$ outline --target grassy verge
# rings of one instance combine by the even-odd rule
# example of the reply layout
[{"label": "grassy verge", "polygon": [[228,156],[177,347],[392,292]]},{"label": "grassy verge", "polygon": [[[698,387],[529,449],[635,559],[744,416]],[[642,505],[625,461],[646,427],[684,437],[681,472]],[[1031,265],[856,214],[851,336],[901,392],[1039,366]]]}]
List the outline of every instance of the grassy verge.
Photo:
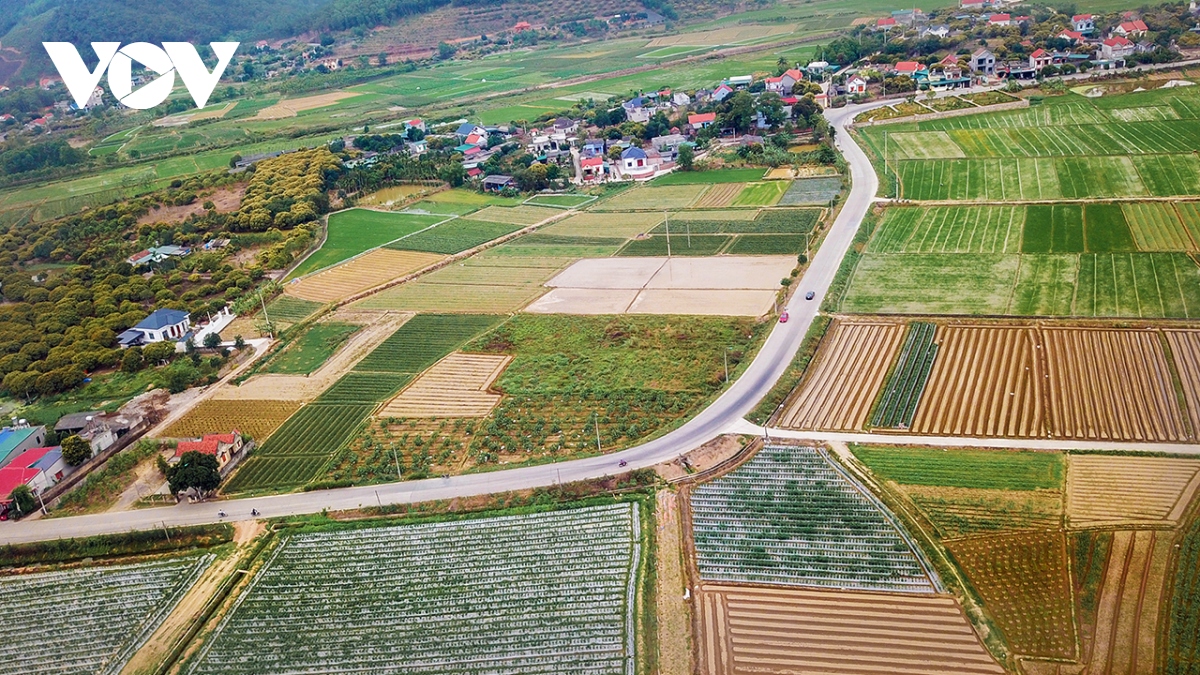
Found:
[{"label": "grassy verge", "polygon": [[872,209],[865,216],[834,278],[822,304],[821,311],[828,313],[835,313],[840,310],[844,298],[849,287],[852,275],[876,227],[882,218],[882,209]]},{"label": "grassy verge", "polygon": [[130,447],[120,451],[107,460],[103,466],[89,474],[79,486],[65,495],[51,513],[51,517],[83,514],[97,512],[110,505],[136,480],[136,467],[159,451],[159,444],[147,441],[139,441]]},{"label": "grassy verge", "polygon": [[0,567],[8,568],[65,563],[85,559],[109,559],[212,547],[229,542],[233,537],[233,527],[226,523],[160,530],[136,531],[117,534],[101,535],[79,539],[62,539],[50,541],[0,546]]}]

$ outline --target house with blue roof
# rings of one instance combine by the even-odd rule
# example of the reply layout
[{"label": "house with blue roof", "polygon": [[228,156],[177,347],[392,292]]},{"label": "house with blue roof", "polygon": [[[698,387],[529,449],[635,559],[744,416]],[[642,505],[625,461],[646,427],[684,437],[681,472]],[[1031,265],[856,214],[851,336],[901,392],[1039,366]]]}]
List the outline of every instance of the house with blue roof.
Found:
[{"label": "house with blue roof", "polygon": [[116,336],[121,348],[170,340],[178,341],[186,339],[190,331],[190,316],[187,312],[171,309],[160,309],[155,311],[133,327]]},{"label": "house with blue roof", "polygon": [[488,131],[483,127],[469,122],[460,125],[456,131],[456,135],[461,139],[465,139],[473,135],[481,136],[486,139]]}]

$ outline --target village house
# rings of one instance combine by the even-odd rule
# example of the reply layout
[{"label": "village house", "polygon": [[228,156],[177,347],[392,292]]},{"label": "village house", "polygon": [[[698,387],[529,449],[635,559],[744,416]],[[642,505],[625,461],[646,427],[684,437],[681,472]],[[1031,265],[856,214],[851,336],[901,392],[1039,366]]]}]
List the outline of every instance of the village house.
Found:
[{"label": "village house", "polygon": [[178,341],[184,339],[190,330],[190,316],[187,312],[171,309],[158,309],[133,327],[119,334],[117,338],[121,348],[170,340]]},{"label": "village house", "polygon": [[1058,38],[1070,41],[1076,44],[1082,43],[1086,37],[1082,33],[1074,31],[1064,30],[1057,35]]},{"label": "village house", "polygon": [[1101,58],[1110,60],[1123,59],[1133,54],[1135,50],[1135,44],[1125,37],[1115,36],[1102,41],[1099,53]]},{"label": "village house", "polygon": [[998,14],[992,14],[988,20],[990,26],[1011,26],[1013,23],[1011,15],[1007,13],[996,13]]},{"label": "village house", "polygon": [[593,156],[580,159],[581,177],[584,182],[596,182],[602,180],[605,174],[604,167],[604,158],[601,156]]},{"label": "village house", "polygon": [[482,187],[484,191],[500,192],[506,189],[516,189],[517,185],[515,180],[512,176],[495,174],[484,178],[482,182]]},{"label": "village house", "polygon": [[681,134],[677,133],[655,137],[651,139],[651,145],[659,152],[673,156],[677,153],[679,146],[687,141],[686,137]]},{"label": "village house", "polygon": [[877,19],[876,26],[877,30],[889,31],[894,28],[895,28],[897,23],[895,19],[891,17]]},{"label": "village house", "polygon": [[1043,48],[1039,48],[1030,54],[1029,61],[1030,67],[1035,70],[1040,71],[1044,68],[1053,64],[1054,56]]},{"label": "village house", "polygon": [[710,112],[701,114],[690,114],[688,117],[688,126],[697,131],[704,129],[715,124],[716,118],[716,113]]},{"label": "village house", "polygon": [[224,469],[243,447],[244,441],[239,431],[235,428],[231,433],[206,435],[201,439],[179,442],[170,463],[177,463],[186,452],[200,452],[204,454],[214,456],[217,460],[219,471]]},{"label": "village house", "polygon": [[23,419],[11,426],[6,426],[0,429],[0,468],[5,467],[18,456],[28,450],[45,444],[46,428],[42,426],[30,426]]},{"label": "village house", "polygon": [[1112,33],[1124,37],[1131,38],[1135,38],[1145,34],[1148,30],[1147,25],[1141,19],[1137,20],[1123,22],[1113,29]]},{"label": "village house", "polygon": [[1089,34],[1095,30],[1094,17],[1092,14],[1080,14],[1072,16],[1072,23],[1074,31],[1083,34]]},{"label": "village house", "polygon": [[856,95],[865,94],[867,90],[867,81],[858,75],[854,75],[846,82],[846,92],[850,95]]},{"label": "village house", "polygon": [[649,154],[641,148],[636,146],[631,146],[623,151],[621,155],[621,171],[626,178],[641,179],[652,177],[657,172],[658,164],[651,161]]},{"label": "village house", "polygon": [[0,517],[7,519],[8,512],[13,506],[11,496],[12,490],[21,485],[27,485],[35,495],[39,495],[62,479],[72,469],[63,460],[60,446],[33,448],[16,457],[6,466],[0,469]]},{"label": "village house", "polygon": [[598,156],[602,156],[605,152],[605,142],[601,139],[593,138],[589,138],[584,141],[582,151],[582,155],[586,158]]},{"label": "village house", "polygon": [[936,37],[942,39],[947,38],[950,34],[950,26],[943,24],[939,25],[925,27],[921,32],[922,37]]},{"label": "village house", "polygon": [[972,72],[987,75],[994,75],[996,71],[996,58],[993,52],[985,48],[980,48],[971,54],[969,62],[969,67]]},{"label": "village house", "polygon": [[712,90],[711,99],[716,102],[721,102],[728,96],[734,92],[734,88],[728,84],[724,83]]}]

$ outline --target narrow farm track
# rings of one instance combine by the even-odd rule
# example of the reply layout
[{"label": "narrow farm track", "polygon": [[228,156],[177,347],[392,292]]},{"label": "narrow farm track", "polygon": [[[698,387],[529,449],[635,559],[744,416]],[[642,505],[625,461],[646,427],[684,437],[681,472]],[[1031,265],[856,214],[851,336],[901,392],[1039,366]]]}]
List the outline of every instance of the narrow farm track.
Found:
[{"label": "narrow farm track", "polygon": [[982,646],[953,597],[922,596],[846,591],[833,591],[780,587],[728,586],[705,583],[697,594],[701,610],[700,657],[701,675],[740,675],[759,672],[815,672],[851,675],[874,673],[987,675],[1005,672]]},{"label": "narrow farm track", "polygon": [[1171,533],[1162,531],[1119,531],[1115,533],[1099,595],[1094,643],[1087,675],[1149,675],[1155,672],[1155,655],[1158,632],[1159,604],[1165,592],[1168,566],[1173,544]]},{"label": "narrow farm track", "polygon": [[[544,465],[452,477],[262,497],[97,515],[0,524],[0,544],[156,528],[166,525],[183,525],[218,522],[221,509],[242,518],[254,508],[266,516],[345,510],[373,504],[396,504],[462,497],[545,486],[614,474],[670,460],[719,436],[749,413],[787,370],[799,348],[879,187],[873,165],[847,129],[855,115],[880,103],[826,110],[826,117],[837,132],[835,141],[849,164],[853,188],[804,275],[796,280],[797,296],[788,306],[790,321],[776,324],[755,358],[738,379],[707,408],[675,430],[649,442],[609,455]],[[815,294],[812,301],[803,300],[803,294],[810,290]]]},{"label": "narrow farm track", "polygon": [[786,428],[855,430],[864,428],[872,404],[904,337],[904,325],[899,323],[850,321],[838,320],[834,326],[817,362],[802,386],[786,405],[780,423]]}]

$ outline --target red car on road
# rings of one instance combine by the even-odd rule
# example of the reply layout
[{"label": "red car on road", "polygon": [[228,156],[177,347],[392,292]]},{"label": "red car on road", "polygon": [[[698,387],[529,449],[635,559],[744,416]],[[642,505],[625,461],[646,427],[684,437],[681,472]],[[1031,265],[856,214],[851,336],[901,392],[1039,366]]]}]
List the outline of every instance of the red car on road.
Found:
[{"label": "red car on road", "polygon": [[789,312],[785,311],[780,315],[779,320],[780,323],[785,323],[788,321],[789,317]]}]

